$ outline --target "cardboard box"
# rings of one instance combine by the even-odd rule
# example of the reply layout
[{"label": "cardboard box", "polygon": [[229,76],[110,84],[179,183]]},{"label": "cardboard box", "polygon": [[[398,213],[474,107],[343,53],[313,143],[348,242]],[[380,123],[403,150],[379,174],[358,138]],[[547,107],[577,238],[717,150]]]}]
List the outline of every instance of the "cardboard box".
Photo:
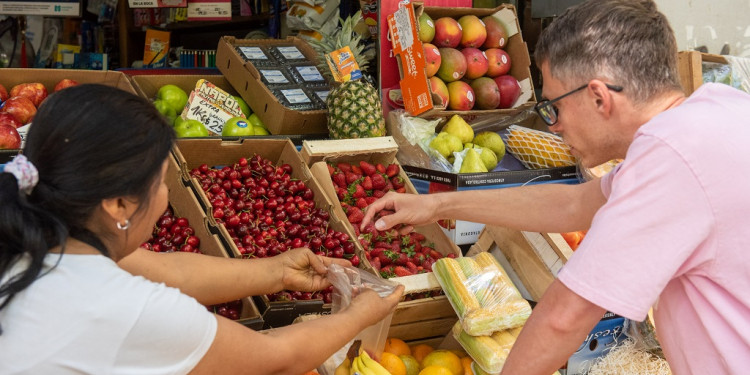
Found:
[{"label": "cardboard box", "polygon": [[[223,243],[215,233],[215,229],[206,216],[191,188],[183,178],[179,165],[174,157],[170,157],[167,171],[166,182],[169,192],[169,203],[175,215],[186,218],[200,240],[199,249],[203,255],[229,258]],[[256,330],[263,329],[263,320],[260,312],[254,303],[251,297],[241,298],[242,306],[240,318],[237,322]]]},{"label": "cardboard box", "polygon": [[[353,233],[337,216],[331,202],[312,176],[293,144],[287,139],[256,139],[249,138],[235,141],[226,141],[219,139],[178,139],[175,151],[176,158],[179,162],[183,177],[188,180],[200,203],[210,224],[215,227],[231,256],[237,258],[243,257],[223,224],[217,222],[211,215],[212,208],[208,198],[201,188],[199,180],[189,177],[190,171],[204,163],[210,166],[231,165],[241,157],[251,158],[255,153],[272,161],[277,165],[287,163],[292,166],[292,178],[303,181],[315,194],[316,207],[326,209],[330,215],[329,226],[335,230],[348,234],[350,238],[354,238]],[[317,314],[330,312],[330,304],[324,304],[323,299],[311,300],[301,300],[285,302],[271,302],[265,295],[252,298],[263,315],[264,329],[279,327],[291,324],[296,317],[307,314]]]},{"label": "cardboard box", "polygon": [[[405,105],[412,102],[410,113],[427,117],[436,115],[441,116],[456,114],[471,115],[494,114],[510,114],[535,105],[536,101],[530,69],[531,60],[526,43],[522,38],[520,25],[513,5],[503,4],[494,9],[480,8],[448,7],[433,7],[410,3],[403,6],[394,13],[391,30],[399,28],[416,30],[416,25],[395,21],[395,19],[407,19],[412,22],[419,17],[422,12],[427,14],[434,20],[443,17],[449,17],[457,19],[465,15],[475,15],[480,18],[492,15],[502,19],[509,28],[509,37],[505,50],[511,58],[511,68],[509,74],[518,80],[522,88],[522,94],[511,109],[455,111],[445,110],[445,103],[441,103],[437,95],[425,91],[427,78],[424,69],[416,69],[424,64],[424,57],[421,44],[416,35],[411,35],[411,40],[403,43],[403,37],[397,38],[392,37],[393,49],[394,54],[398,54],[399,70],[401,77],[401,92]],[[434,108],[430,109],[428,105],[421,105],[428,95],[434,103]],[[399,12],[409,12],[414,5],[414,19]],[[412,34],[407,32],[397,32],[396,34],[405,35]]]},{"label": "cardboard box", "polygon": [[686,95],[692,94],[697,88],[703,84],[703,62],[711,62],[715,63],[728,64],[728,62],[723,56],[719,55],[704,53],[697,51],[680,51],[678,54],[678,72],[680,76],[680,80]]},{"label": "cardboard box", "polygon": [[[95,83],[115,87],[138,96],[138,93],[126,75],[120,72],[114,71],[100,71],[69,69],[35,69],[13,68],[4,68],[0,70],[0,83],[10,92],[13,86],[23,83],[31,83],[38,82],[43,84],[47,89],[49,94],[52,94],[55,86],[58,82],[65,78],[75,80],[80,84]],[[22,148],[25,143],[25,137],[29,127],[25,127],[19,133],[22,139]],[[6,150],[3,152],[11,152],[14,150]]]},{"label": "cardboard box", "polygon": [[272,134],[328,134],[327,123],[327,110],[297,111],[284,106],[272,93],[262,81],[258,69],[250,62],[243,59],[234,47],[241,46],[295,46],[312,63],[317,64],[317,55],[310,45],[295,36],[284,39],[237,39],[231,36],[226,36],[219,40],[217,51],[217,67],[252,109],[260,118]]}]

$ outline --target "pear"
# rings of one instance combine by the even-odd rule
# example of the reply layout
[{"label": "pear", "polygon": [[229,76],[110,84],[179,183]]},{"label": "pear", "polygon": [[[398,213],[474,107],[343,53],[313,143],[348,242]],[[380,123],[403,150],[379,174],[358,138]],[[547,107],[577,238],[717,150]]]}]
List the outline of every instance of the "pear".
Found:
[{"label": "pear", "polygon": [[457,137],[449,133],[441,132],[430,142],[429,147],[433,148],[443,156],[447,158],[454,152],[458,152],[462,150],[463,146],[461,140]]},{"label": "pear", "polygon": [[476,149],[472,148],[467,150],[467,152],[463,160],[459,173],[472,173],[489,172],[485,165]]},{"label": "pear", "polygon": [[495,132],[488,131],[484,131],[477,134],[473,139],[473,143],[480,146],[488,148],[493,151],[496,155],[498,161],[503,159],[506,151],[504,142],[499,134]]},{"label": "pear", "polygon": [[453,115],[450,119],[442,129],[441,132],[444,132],[452,134],[456,136],[460,139],[462,144],[472,142],[474,136],[474,132],[472,127],[462,118],[458,115]]},{"label": "pear", "polygon": [[498,164],[498,160],[496,154],[490,149],[482,146],[474,145],[473,148],[476,149],[481,150],[480,157],[482,161],[485,165],[488,171],[492,171]]}]

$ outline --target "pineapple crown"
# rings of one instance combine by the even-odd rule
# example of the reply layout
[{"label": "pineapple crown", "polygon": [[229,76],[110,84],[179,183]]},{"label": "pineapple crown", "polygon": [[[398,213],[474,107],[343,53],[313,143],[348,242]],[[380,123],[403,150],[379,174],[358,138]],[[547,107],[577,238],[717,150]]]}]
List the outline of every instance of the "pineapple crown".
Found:
[{"label": "pineapple crown", "polygon": [[321,56],[317,66],[330,81],[333,76],[325,60],[325,55],[349,45],[349,47],[361,71],[366,71],[371,60],[375,57],[376,52],[373,45],[366,45],[362,35],[354,31],[354,27],[362,20],[361,11],[358,11],[352,16],[345,19],[339,18],[341,24],[330,34],[323,33],[320,41],[315,40],[310,41],[311,47]]}]

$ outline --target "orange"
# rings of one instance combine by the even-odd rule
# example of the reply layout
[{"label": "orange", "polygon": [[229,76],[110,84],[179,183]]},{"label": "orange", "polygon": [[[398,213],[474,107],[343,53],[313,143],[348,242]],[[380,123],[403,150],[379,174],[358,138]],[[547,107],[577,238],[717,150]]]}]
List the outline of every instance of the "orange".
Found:
[{"label": "orange", "polygon": [[403,340],[396,338],[388,338],[385,345],[384,352],[395,354],[396,356],[405,355],[412,355],[411,350],[409,346]]},{"label": "orange", "polygon": [[422,361],[421,364],[423,368],[430,366],[440,366],[449,369],[453,375],[463,375],[463,367],[460,358],[454,353],[448,350],[434,350],[428,354]]},{"label": "orange", "polygon": [[464,371],[464,375],[475,375],[473,370],[471,366],[473,362],[472,358],[467,356],[460,358],[460,360]]},{"label": "orange", "polygon": [[431,352],[435,349],[434,348],[426,344],[419,344],[412,347],[411,348],[411,352],[413,357],[421,364],[422,360]]},{"label": "orange", "polygon": [[444,367],[438,366],[427,366],[420,371],[418,375],[455,375],[455,374],[451,372],[452,371]]},{"label": "orange", "polygon": [[400,355],[399,357],[402,361],[406,367],[406,375],[418,375],[420,369],[420,365],[418,361],[414,357],[410,355]]},{"label": "orange", "polygon": [[383,352],[382,357],[379,363],[392,375],[406,375],[406,366],[402,360],[395,354],[388,352]]}]

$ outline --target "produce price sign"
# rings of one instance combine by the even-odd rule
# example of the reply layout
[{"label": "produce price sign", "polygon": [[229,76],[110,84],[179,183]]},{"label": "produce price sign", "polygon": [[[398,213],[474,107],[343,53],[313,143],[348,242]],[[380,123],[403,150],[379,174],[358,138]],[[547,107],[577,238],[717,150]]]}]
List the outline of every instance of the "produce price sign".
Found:
[{"label": "produce price sign", "polygon": [[199,79],[196,84],[196,88],[191,93],[185,108],[182,113],[182,119],[194,119],[203,123],[212,133],[221,134],[224,124],[233,117],[245,117],[240,108],[236,99],[226,92],[204,79]]}]

